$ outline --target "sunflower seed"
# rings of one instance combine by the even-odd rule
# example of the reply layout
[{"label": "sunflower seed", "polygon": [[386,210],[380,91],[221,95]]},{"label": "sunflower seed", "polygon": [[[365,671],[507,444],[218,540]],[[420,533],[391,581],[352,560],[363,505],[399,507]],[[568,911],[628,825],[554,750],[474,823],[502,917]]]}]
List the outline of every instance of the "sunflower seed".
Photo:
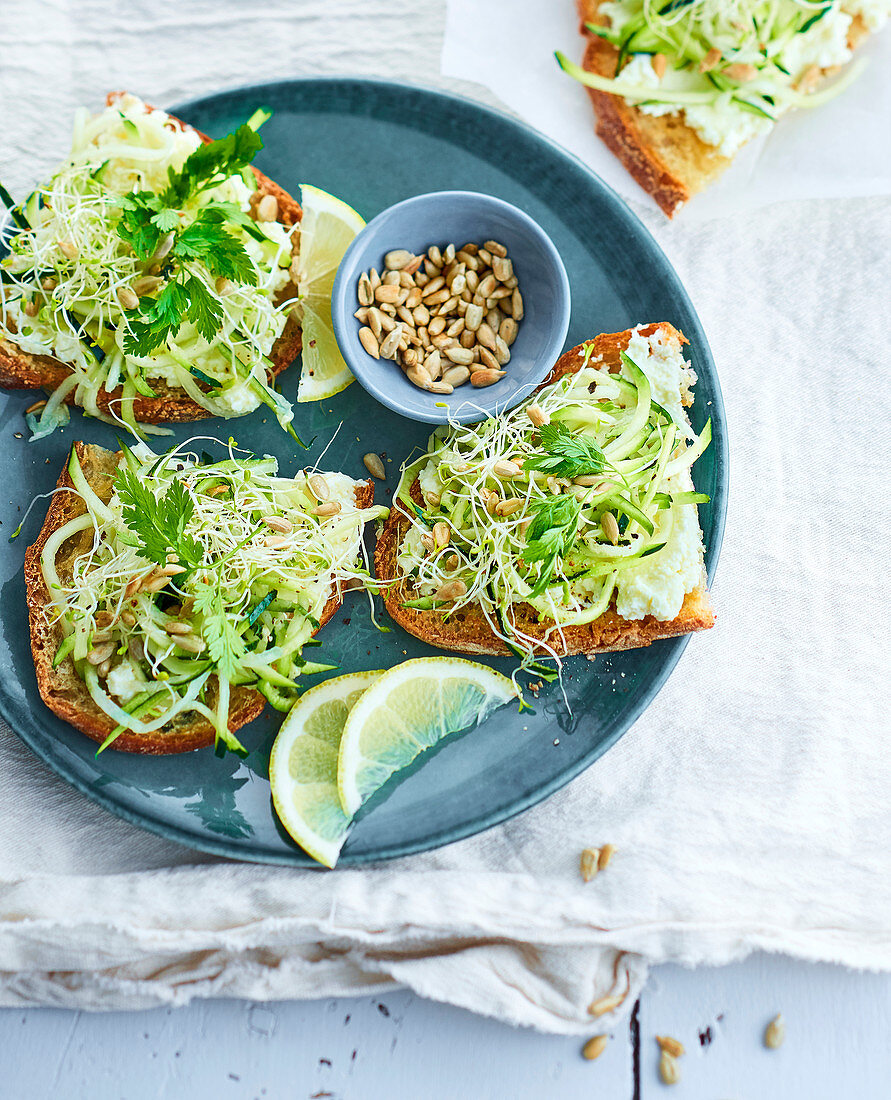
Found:
[{"label": "sunflower seed", "polygon": [[496,337],[494,332],[487,322],[483,321],[477,329],[477,341],[484,347],[494,351],[496,347]]},{"label": "sunflower seed", "polygon": [[614,995],[600,998],[591,1003],[588,1007],[588,1013],[595,1016],[605,1015],[621,1005],[625,998],[625,995]]},{"label": "sunflower seed", "polygon": [[380,353],[381,357],[389,359],[394,359],[402,336],[403,330],[402,325],[397,325],[389,334],[380,345]]},{"label": "sunflower seed", "polygon": [[401,280],[400,273],[395,271],[385,271],[385,272],[381,280],[383,285],[390,285],[400,287],[401,285]]},{"label": "sunflower seed", "polygon": [[375,359],[380,359],[380,350],[378,342],[374,332],[371,327],[362,327],[359,331],[359,339],[365,351]]},{"label": "sunflower seed", "polygon": [[384,265],[387,270],[394,271],[399,271],[406,267],[415,257],[412,253],[404,249],[396,249],[387,253],[384,258]]},{"label": "sunflower seed", "polygon": [[468,330],[477,331],[483,322],[484,312],[480,305],[469,304],[464,315],[465,326]]},{"label": "sunflower seed", "polygon": [[468,349],[458,346],[456,347],[450,347],[445,350],[446,357],[456,364],[467,366],[473,362],[472,352]]},{"label": "sunflower seed", "polygon": [[465,329],[459,336],[459,343],[463,348],[472,349],[476,342],[476,337],[474,332]]},{"label": "sunflower seed", "polygon": [[434,381],[441,377],[442,370],[441,353],[437,350],[433,350],[427,357],[424,362],[424,366],[431,380]]},{"label": "sunflower seed", "polygon": [[[117,297],[123,309],[130,310],[137,308],[139,305],[139,299],[136,293],[129,287],[120,287],[117,292]],[[33,303],[27,303],[30,305]]]},{"label": "sunflower seed", "polygon": [[493,472],[497,477],[504,478],[512,478],[522,473],[520,465],[510,460],[497,460],[492,467]]},{"label": "sunflower seed", "polygon": [[507,373],[496,369],[486,368],[482,368],[471,373],[470,379],[471,385],[477,388],[483,388],[495,384]]},{"label": "sunflower seed", "polygon": [[501,501],[496,507],[496,513],[500,516],[508,516],[519,510],[523,507],[523,500],[516,498]]},{"label": "sunflower seed", "polygon": [[272,222],[277,220],[279,211],[278,201],[274,195],[266,194],[261,198],[257,204],[256,209],[257,221]]},{"label": "sunflower seed", "polygon": [[593,1037],[586,1042],[582,1049],[582,1056],[587,1060],[596,1060],[605,1050],[609,1040],[607,1035],[602,1034]]},{"label": "sunflower seed", "polygon": [[499,335],[508,348],[511,346],[515,340],[518,333],[518,326],[516,321],[512,318],[506,318],[502,321],[498,331]]},{"label": "sunflower seed", "polygon": [[427,255],[431,263],[438,267],[441,267],[443,263],[443,256],[437,245],[431,245],[427,251]]},{"label": "sunflower seed", "polygon": [[489,274],[479,281],[477,291],[482,297],[487,298],[493,294],[497,286],[497,281],[494,274]]},{"label": "sunflower seed", "polygon": [[263,518],[263,522],[271,529],[282,534],[288,534],[293,532],[294,526],[292,522],[285,517],[275,516],[267,516]]},{"label": "sunflower seed", "polygon": [[675,1058],[685,1055],[685,1049],[682,1043],[673,1037],[656,1035],[656,1040],[661,1050],[666,1052]]},{"label": "sunflower seed", "polygon": [[601,527],[606,538],[612,545],[617,545],[620,536],[620,533],[617,520],[615,516],[612,512],[604,512],[601,518]]},{"label": "sunflower seed", "polygon": [[115,644],[112,642],[106,642],[91,649],[87,654],[87,660],[90,664],[95,666],[99,665],[113,654],[115,649]]},{"label": "sunflower seed", "polygon": [[454,366],[443,372],[442,377],[442,381],[449,384],[454,388],[463,385],[469,380],[471,371],[465,366]]},{"label": "sunflower seed", "polygon": [[511,299],[511,311],[513,319],[518,322],[523,319],[524,313],[524,305],[522,296],[519,290],[515,288],[512,292]]},{"label": "sunflower seed", "polygon": [[407,369],[406,377],[415,385],[423,389],[428,390],[433,383],[429,373],[424,366],[420,365]]},{"label": "sunflower seed", "polygon": [[589,882],[595,877],[598,872],[599,849],[595,848],[586,848],[581,852],[579,864],[580,875],[585,883]]},{"label": "sunflower seed", "polygon": [[778,1049],[784,1042],[786,1035],[786,1028],[785,1021],[780,1013],[767,1025],[764,1036],[764,1044],[769,1049]]},{"label": "sunflower seed", "polygon": [[313,510],[313,514],[320,517],[329,517],[340,513],[341,509],[341,503],[333,501],[328,501],[317,505]]},{"label": "sunflower seed", "polygon": [[328,500],[330,496],[330,488],[325,478],[320,474],[314,474],[309,477],[307,481],[307,486],[312,494],[318,502],[323,502]]},{"label": "sunflower seed", "polygon": [[437,292],[446,286],[443,275],[438,275],[432,279],[423,289],[422,296],[425,300],[432,294]]},{"label": "sunflower seed", "polygon": [[374,300],[374,292],[368,274],[364,273],[359,278],[357,295],[360,305],[365,306],[369,306],[373,304]]},{"label": "sunflower seed", "polygon": [[495,336],[495,344],[494,355],[499,365],[504,366],[510,361],[511,355],[510,350],[505,342],[500,336]]},{"label": "sunflower seed", "polygon": [[507,256],[508,252],[505,246],[494,240],[486,240],[484,247],[493,257],[498,257],[503,258]]},{"label": "sunflower seed", "polygon": [[438,589],[434,595],[434,599],[438,601],[450,602],[466,594],[467,590],[465,582],[460,579],[456,579],[447,582]]},{"label": "sunflower seed", "polygon": [[527,407],[527,416],[535,427],[539,427],[549,422],[549,415],[542,410],[540,406],[536,404],[532,404]]},{"label": "sunflower seed", "polygon": [[175,644],[183,650],[197,654],[202,652],[205,647],[205,642],[199,637],[194,634],[186,634],[175,638]]}]

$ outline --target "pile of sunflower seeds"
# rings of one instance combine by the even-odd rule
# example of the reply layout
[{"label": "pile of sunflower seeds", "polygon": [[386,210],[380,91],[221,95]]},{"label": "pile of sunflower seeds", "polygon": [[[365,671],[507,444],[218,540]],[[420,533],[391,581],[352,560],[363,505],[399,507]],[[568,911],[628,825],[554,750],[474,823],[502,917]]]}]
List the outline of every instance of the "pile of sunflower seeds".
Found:
[{"label": "pile of sunflower seeds", "polygon": [[421,256],[402,248],[385,254],[383,275],[375,269],[362,273],[357,284],[358,309],[354,315],[360,321],[359,339],[365,351],[376,359],[391,359],[399,364],[412,384],[436,394],[447,394],[469,381],[474,387],[486,387],[503,378],[524,312],[524,304],[506,247],[491,239],[480,246],[469,242],[458,249],[452,243],[441,249],[434,244]]}]

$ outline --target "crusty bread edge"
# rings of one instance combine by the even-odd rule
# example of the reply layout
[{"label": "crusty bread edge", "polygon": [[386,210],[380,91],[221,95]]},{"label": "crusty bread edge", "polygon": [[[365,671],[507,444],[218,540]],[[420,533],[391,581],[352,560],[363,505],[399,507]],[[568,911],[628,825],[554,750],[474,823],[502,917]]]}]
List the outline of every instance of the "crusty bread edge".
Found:
[{"label": "crusty bread edge", "polygon": [[[375,553],[375,575],[382,583],[382,594],[387,612],[394,621],[409,633],[434,646],[459,652],[507,656],[512,652],[493,632],[479,610],[471,606],[458,613],[438,610],[426,611],[403,607],[403,602],[416,596],[404,577],[399,576],[396,556],[410,522],[395,501],[377,541]],[[558,634],[550,622],[535,623],[532,608],[517,608],[517,613],[529,615],[523,626],[529,635],[541,639],[551,632],[547,643],[563,656],[614,651],[645,646],[656,640],[708,629],[714,625],[715,619],[703,572],[702,583],[685,597],[681,610],[673,620],[663,621],[647,616],[640,620],[625,620],[611,609],[592,623],[566,627]],[[619,369],[619,350],[627,346],[633,330],[603,335],[595,338],[594,359],[600,358],[612,369]],[[566,374],[581,369],[583,344],[564,353],[542,385],[546,386]],[[669,324],[645,325],[637,331],[648,336],[660,329],[686,343],[686,338]],[[418,503],[423,503],[416,481],[411,493]]]},{"label": "crusty bread edge", "polygon": [[[71,374],[71,366],[51,356],[25,352],[12,341],[0,336],[0,387],[53,390]],[[167,385],[160,377],[151,381],[157,396],[151,397],[137,394],[133,401],[133,415],[137,421],[145,423],[166,423],[189,422],[210,417],[212,413],[191,399],[184,390]],[[276,377],[292,363],[302,348],[302,334],[295,317],[291,315],[268,356],[273,364],[272,376]],[[279,221],[290,227],[302,218],[302,210],[296,200],[279,185],[252,166],[252,170],[258,182],[258,194],[272,194],[279,202]],[[110,392],[101,387],[97,396],[97,406],[108,416],[113,406],[119,410],[124,388],[120,386]],[[109,106],[126,93],[113,91],[106,99]],[[195,129],[171,115],[172,121],[184,129]],[[200,131],[194,130],[205,144],[213,140]],[[66,397],[66,403],[75,404],[75,396],[73,392]],[[292,295],[284,294],[279,301],[287,300]]]},{"label": "crusty bread edge", "polygon": [[[596,133],[640,186],[649,194],[669,218],[694,195],[713,183],[731,164],[733,158],[724,156],[701,140],[697,132],[679,120],[672,120],[672,125],[683,132],[685,142],[695,154],[701,171],[684,179],[666,163],[642,132],[643,119],[648,118],[636,106],[629,104],[619,96],[591,88],[586,88],[597,116]],[[576,0],[580,23],[580,31],[586,42],[582,65],[584,70],[606,77],[613,77],[619,54],[612,45],[586,29],[585,23],[606,24],[607,20],[600,13],[601,0]],[[849,34],[849,44],[854,50],[870,32],[859,15],[854,17]],[[823,76],[830,76],[836,69],[826,69]]]},{"label": "crusty bread edge", "polygon": [[[64,681],[78,675],[69,656],[54,670],[53,659],[63,636],[60,626],[52,621],[49,597],[40,562],[42,551],[50,535],[70,520],[85,512],[85,506],[74,488],[66,462],[57,482],[57,489],[73,491],[55,493],[38,537],[25,553],[24,569],[31,647],[39,693],[45,704],[59,717],[95,741],[102,742],[117,725],[96,706],[84,685],[82,695],[74,702],[60,690]],[[147,735],[126,731],[113,742],[113,749],[132,753],[158,755],[185,752],[213,745],[215,738],[214,728],[205,718],[194,713],[177,722],[173,731],[166,727]],[[231,692],[229,727],[233,733],[258,716],[267,702],[259,691],[236,685]],[[98,462],[110,467],[114,453],[94,445],[75,442],[74,450],[85,471]],[[359,508],[371,507],[375,484],[370,480],[357,483],[356,502]],[[342,594],[332,593],[321,614],[319,630],[329,621],[342,604]],[[106,500],[110,495],[110,478],[105,485],[92,485]]]}]

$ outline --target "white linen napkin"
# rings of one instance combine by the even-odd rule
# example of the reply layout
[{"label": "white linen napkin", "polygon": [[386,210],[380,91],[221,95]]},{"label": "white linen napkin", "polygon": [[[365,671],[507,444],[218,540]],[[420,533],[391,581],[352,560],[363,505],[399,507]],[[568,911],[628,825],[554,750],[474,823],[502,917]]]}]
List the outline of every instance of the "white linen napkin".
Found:
[{"label": "white linen napkin", "polygon": [[[574,62],[581,63],[584,47],[574,0],[449,0],[442,61],[444,75],[482,83],[525,120],[569,149],[599,174],[620,196],[655,211],[656,206],[594,133],[595,118],[586,89],[559,69],[553,53],[559,49]],[[747,144],[722,179],[676,214],[687,223],[735,213],[784,199],[866,196],[891,193],[891,143],[888,139],[891,116],[891,30],[869,39],[856,54],[869,60],[866,70],[842,95],[817,109],[796,111],[781,120],[770,135]]]},{"label": "white linen napkin", "polygon": [[[693,640],[660,696],[616,747],[566,789],[506,825],[432,853],[365,870],[325,873],[237,864],[193,853],[113,818],[56,779],[7,728],[0,729],[0,1005],[49,1004],[104,1010],[184,1003],[192,997],[302,998],[365,992],[395,984],[502,1019],[556,1032],[590,1032],[589,1002],[624,994],[618,1013],[628,1011],[653,962],[720,963],[763,949],[869,968],[891,968],[891,757],[887,750],[889,680],[885,641],[889,417],[887,298],[891,236],[887,199],[780,204],[695,226],[645,215],[689,289],[711,341],[724,389],[731,445],[731,491],[725,544],[714,590],[719,624]],[[356,67],[404,78],[428,78],[441,42],[441,12],[434,0],[343,0],[335,16],[324,0],[247,9],[234,2],[162,0],[145,9],[91,2],[21,5],[0,25],[1,176],[16,189],[48,165],[65,140],[71,108],[98,101],[108,87],[130,87],[163,104],[190,94],[251,79]],[[606,842],[618,848],[611,865],[588,885],[577,874],[580,849]]]}]

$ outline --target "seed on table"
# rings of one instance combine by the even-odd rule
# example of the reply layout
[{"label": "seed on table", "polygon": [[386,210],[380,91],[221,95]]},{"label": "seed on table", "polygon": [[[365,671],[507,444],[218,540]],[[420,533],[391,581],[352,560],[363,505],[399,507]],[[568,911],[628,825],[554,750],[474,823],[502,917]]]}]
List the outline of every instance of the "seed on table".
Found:
[{"label": "seed on table", "polygon": [[475,371],[471,374],[470,379],[471,385],[477,388],[482,388],[487,387],[495,383],[505,376],[506,372],[495,369],[484,368]]},{"label": "seed on table", "polygon": [[314,474],[309,477],[307,483],[310,490],[318,502],[323,502],[329,499],[330,494],[330,490],[327,482],[323,476],[319,474]]},{"label": "seed on table", "polygon": [[371,452],[363,455],[363,463],[370,474],[374,477],[381,480],[385,480],[386,476],[386,471],[381,457],[377,453]]},{"label": "seed on table", "polygon": [[389,359],[394,358],[403,334],[403,329],[402,325],[396,325],[380,345],[380,353],[381,357]]},{"label": "seed on table", "polygon": [[439,247],[435,245],[431,245],[427,251],[427,256],[432,264],[436,265],[437,267],[441,267],[443,263],[443,257]]},{"label": "seed on table", "polygon": [[523,319],[524,313],[524,305],[522,296],[519,290],[515,288],[512,292],[511,299],[511,312],[514,320],[519,321]]},{"label": "seed on table", "polygon": [[769,1049],[778,1049],[784,1042],[786,1035],[786,1026],[782,1014],[778,1014],[768,1025],[765,1031],[764,1038],[764,1044]]},{"label": "seed on table", "polygon": [[480,324],[477,330],[477,341],[484,347],[494,351],[496,347],[496,336],[490,325],[485,321]]},{"label": "seed on table", "polygon": [[511,277],[513,273],[512,262],[509,258],[505,258],[493,254],[492,271],[496,279],[502,283]]},{"label": "seed on table", "polygon": [[518,332],[518,326],[516,322],[513,318],[505,318],[499,327],[498,334],[507,346],[510,347],[516,339]]},{"label": "seed on table", "polygon": [[440,380],[431,382],[429,387],[429,391],[434,393],[446,395],[453,393],[453,386]]},{"label": "seed on table", "polygon": [[433,383],[429,373],[424,366],[420,365],[407,369],[406,376],[415,386],[423,389],[428,390]]},{"label": "seed on table", "polygon": [[445,348],[445,353],[446,357],[456,364],[466,366],[473,362],[473,356],[471,350],[460,346]]},{"label": "seed on table", "polygon": [[341,507],[340,503],[332,501],[318,504],[313,510],[313,514],[320,517],[329,517],[337,514],[341,511]]},{"label": "seed on table", "polygon": [[609,1038],[605,1033],[591,1038],[584,1044],[581,1052],[583,1057],[587,1060],[596,1060],[605,1050],[608,1044]]},{"label": "seed on table", "polygon": [[511,355],[510,351],[506,343],[500,336],[495,336],[495,346],[494,355],[499,365],[504,366],[510,361]]},{"label": "seed on table", "polygon": [[667,1085],[672,1085],[677,1083],[680,1079],[680,1069],[677,1060],[668,1052],[663,1050],[660,1057],[659,1068],[659,1074],[663,1083]]},{"label": "seed on table", "polygon": [[365,306],[369,306],[373,304],[374,298],[374,291],[367,273],[362,273],[358,283],[357,295],[360,305]]},{"label": "seed on table", "polygon": [[471,303],[467,307],[464,317],[466,329],[476,331],[483,322],[484,314],[482,307]]},{"label": "seed on table", "polygon": [[386,253],[384,260],[384,264],[387,269],[391,271],[398,271],[404,268],[414,259],[414,254],[404,249],[397,249]]},{"label": "seed on table", "polygon": [[666,1051],[673,1057],[682,1057],[685,1053],[685,1047],[680,1041],[670,1036],[661,1036],[657,1035],[656,1040],[661,1050]]},{"label": "seed on table", "polygon": [[378,342],[373,331],[370,327],[363,326],[359,331],[359,339],[365,351],[375,359],[380,359],[380,350]]},{"label": "seed on table", "polygon": [[609,864],[616,850],[614,845],[607,843],[601,847],[598,862],[598,866],[599,870],[604,870]]},{"label": "seed on table", "polygon": [[589,1005],[587,1010],[589,1014],[596,1016],[601,1016],[611,1012],[621,1005],[625,998],[625,994],[600,997]]},{"label": "seed on table", "polygon": [[391,284],[381,284],[374,292],[375,300],[380,303],[389,304],[395,304],[400,294],[400,288]]},{"label": "seed on table", "polygon": [[500,364],[494,355],[487,348],[477,345],[479,353],[479,361],[483,364],[485,368],[496,371],[500,370]]},{"label": "seed on table", "polygon": [[449,384],[454,388],[464,384],[470,379],[470,369],[466,366],[455,365],[442,373],[442,381]]},{"label": "seed on table", "polygon": [[474,332],[465,329],[465,330],[460,333],[459,340],[462,347],[469,349],[473,348],[476,342],[476,336]]}]

